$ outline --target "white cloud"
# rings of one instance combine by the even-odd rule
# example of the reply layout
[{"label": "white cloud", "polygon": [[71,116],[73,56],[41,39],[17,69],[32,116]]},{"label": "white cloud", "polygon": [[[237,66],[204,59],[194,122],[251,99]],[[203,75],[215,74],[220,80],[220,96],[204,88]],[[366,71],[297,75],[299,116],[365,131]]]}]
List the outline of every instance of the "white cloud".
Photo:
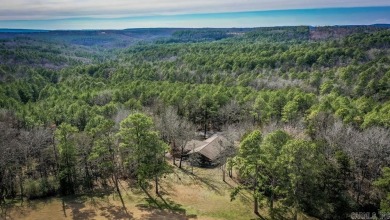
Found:
[{"label": "white cloud", "polygon": [[374,23],[381,24],[390,24],[390,19],[382,18],[375,20]]},{"label": "white cloud", "polygon": [[371,1],[363,0],[288,0],[194,0],[143,0],[141,1],[131,0],[39,0],[7,0],[1,3],[0,12],[0,20],[17,20],[71,18],[80,17],[97,17],[102,18],[141,16],[173,14],[207,13],[226,12],[253,11],[283,9],[312,8],[341,7],[380,6],[390,5],[390,0],[384,0]]}]

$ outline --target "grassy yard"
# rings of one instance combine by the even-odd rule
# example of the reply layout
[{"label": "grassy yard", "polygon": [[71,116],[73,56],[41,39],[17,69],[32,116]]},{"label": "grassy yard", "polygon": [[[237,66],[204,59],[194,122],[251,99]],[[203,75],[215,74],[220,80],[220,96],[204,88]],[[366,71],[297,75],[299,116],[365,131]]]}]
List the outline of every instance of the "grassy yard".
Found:
[{"label": "grassy yard", "polygon": [[230,193],[232,189],[237,184],[227,176],[227,182],[222,182],[222,173],[218,168],[210,169],[195,168],[193,175],[188,166],[186,171],[175,168],[173,173],[161,178],[160,185],[160,196],[155,195],[154,190],[150,189],[147,195],[143,190],[127,187],[122,181],[122,192],[125,202],[126,210],[124,210],[118,196],[114,194],[95,193],[92,195],[88,195],[68,197],[57,197],[49,199],[26,202],[23,205],[17,204],[7,212],[7,219],[51,219],[55,220],[66,219],[157,219],[171,219],[175,220],[188,219],[203,219],[207,220],[218,219],[232,219],[236,220],[245,219],[255,219],[256,217],[252,211],[252,197],[244,192],[240,194],[236,200],[230,202]]}]

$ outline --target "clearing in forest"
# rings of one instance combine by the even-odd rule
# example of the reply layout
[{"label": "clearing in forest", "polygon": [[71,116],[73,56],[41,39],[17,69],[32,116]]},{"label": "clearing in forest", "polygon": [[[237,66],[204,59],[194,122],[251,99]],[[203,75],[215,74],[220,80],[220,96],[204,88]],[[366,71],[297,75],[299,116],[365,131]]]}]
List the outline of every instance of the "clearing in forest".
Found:
[{"label": "clearing in forest", "polygon": [[[252,219],[256,218],[252,211],[252,207],[253,201],[249,193],[242,192],[236,200],[230,202],[230,191],[238,184],[233,180],[227,177],[225,182],[222,181],[222,173],[219,168],[208,169],[198,168],[194,168],[194,174],[191,173],[191,168],[187,166],[187,170],[175,168],[172,173],[162,178],[160,182],[160,196],[155,195],[153,188],[147,194],[140,189],[130,188],[125,186],[125,182],[122,182],[122,194],[126,205],[127,213],[122,206],[119,197],[115,194],[96,193],[92,195],[87,195],[68,197],[58,197],[42,200],[34,200],[23,205],[18,205],[9,210],[7,215],[9,219],[51,219],[55,220],[66,219],[179,219],[246,219]],[[266,214],[265,210],[262,214]]]}]

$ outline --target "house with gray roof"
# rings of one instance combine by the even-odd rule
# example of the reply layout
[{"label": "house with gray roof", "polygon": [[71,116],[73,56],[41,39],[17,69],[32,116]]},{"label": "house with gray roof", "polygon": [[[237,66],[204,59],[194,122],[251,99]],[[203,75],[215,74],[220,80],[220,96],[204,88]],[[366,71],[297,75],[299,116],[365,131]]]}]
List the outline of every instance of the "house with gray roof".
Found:
[{"label": "house with gray roof", "polygon": [[190,141],[186,144],[185,151],[186,151],[188,156],[195,154],[196,154],[200,157],[202,162],[212,164],[210,163],[216,162],[216,161],[225,147],[229,146],[231,144],[226,138],[221,135],[216,134],[203,141],[196,140],[192,140]]}]

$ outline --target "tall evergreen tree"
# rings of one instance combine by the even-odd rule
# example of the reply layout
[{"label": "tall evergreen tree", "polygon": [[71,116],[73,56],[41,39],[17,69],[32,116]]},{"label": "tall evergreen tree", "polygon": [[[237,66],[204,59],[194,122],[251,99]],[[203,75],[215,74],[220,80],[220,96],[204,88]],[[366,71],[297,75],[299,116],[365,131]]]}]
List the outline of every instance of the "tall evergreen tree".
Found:
[{"label": "tall evergreen tree", "polygon": [[128,161],[132,164],[139,184],[143,187],[147,181],[154,177],[155,181],[155,190],[157,194],[159,193],[158,188],[158,178],[167,170],[166,162],[164,158],[164,154],[169,147],[164,142],[160,140],[157,132],[155,131],[152,119],[144,114],[140,113],[135,113],[130,115],[120,123],[120,130],[118,134],[121,140],[121,147],[128,150],[126,157]]},{"label": "tall evergreen tree", "polygon": [[66,195],[75,193],[77,178],[76,170],[77,160],[76,144],[73,138],[73,134],[77,132],[77,128],[74,127],[66,123],[62,123],[58,128],[55,133],[55,137],[57,141],[59,154],[59,178],[61,194]]}]

